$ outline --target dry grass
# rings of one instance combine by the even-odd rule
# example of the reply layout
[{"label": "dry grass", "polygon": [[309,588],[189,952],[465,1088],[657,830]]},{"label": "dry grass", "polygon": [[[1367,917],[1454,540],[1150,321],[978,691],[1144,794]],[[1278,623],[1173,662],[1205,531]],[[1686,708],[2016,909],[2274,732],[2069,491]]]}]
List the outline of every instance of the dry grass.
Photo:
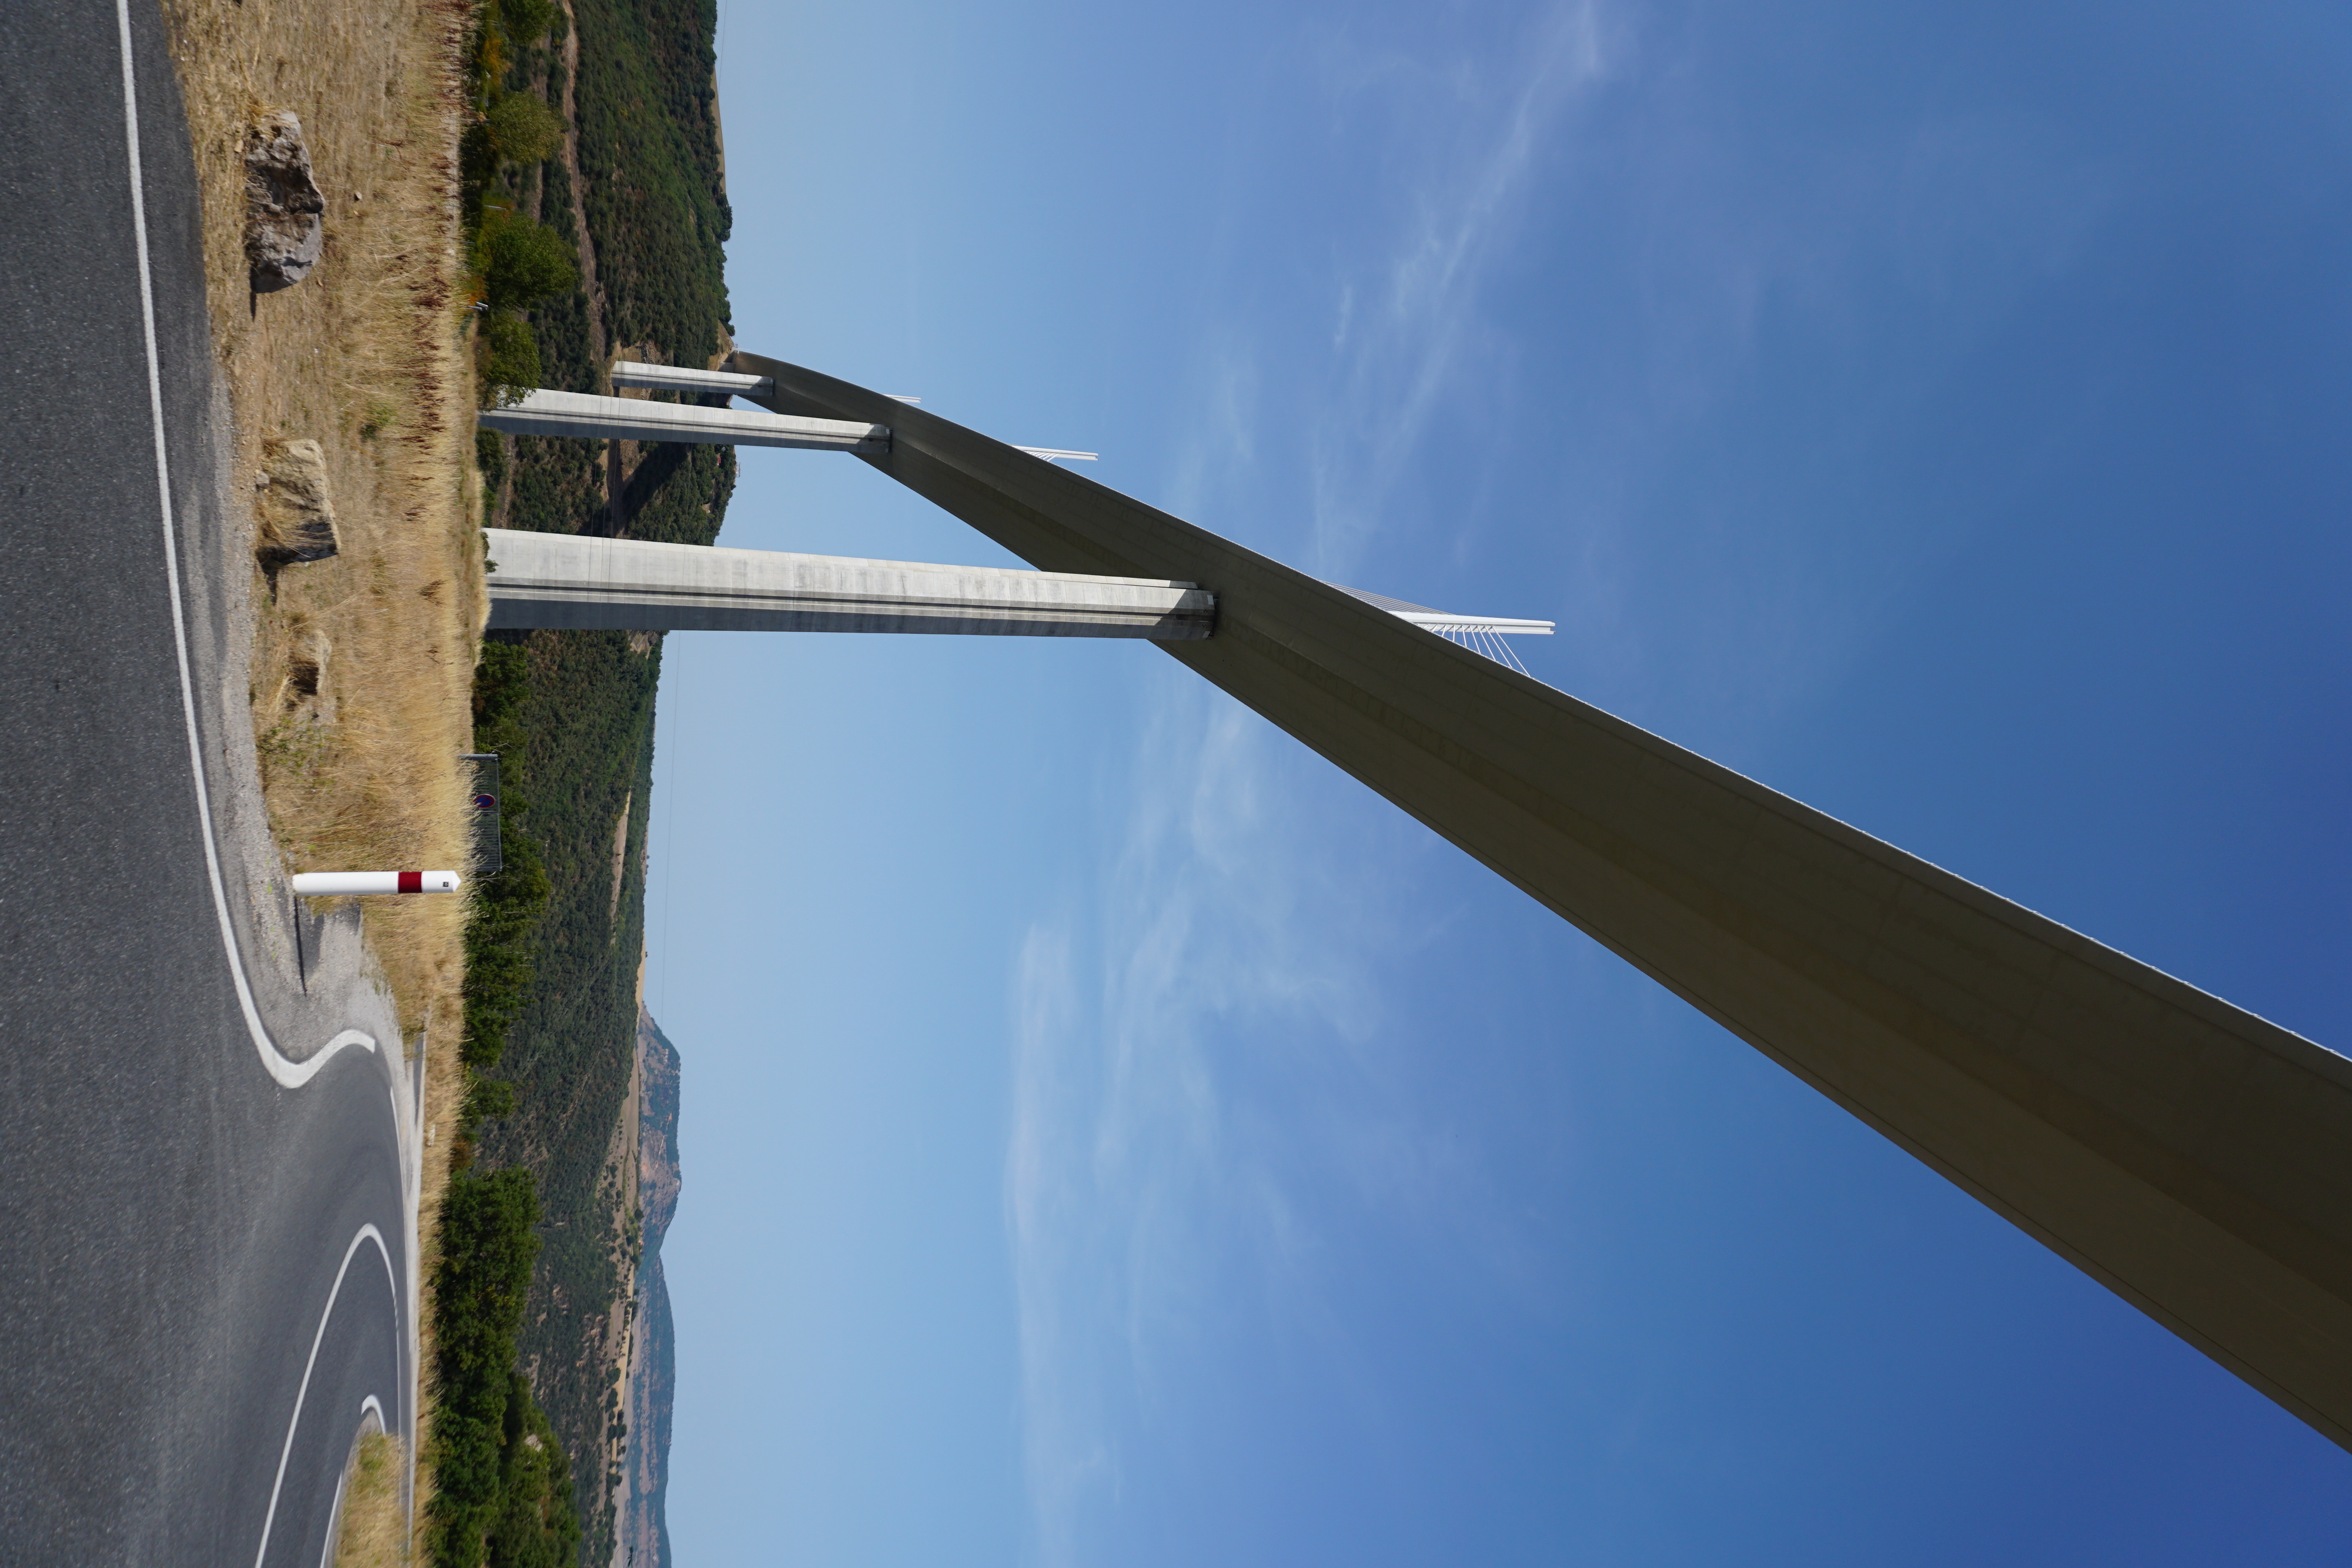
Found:
[{"label": "dry grass", "polygon": [[380,1431],[364,1437],[355,1445],[346,1478],[333,1558],[334,1568],[396,1568],[412,1561],[405,1531],[401,1493],[402,1450],[398,1439]]},{"label": "dry grass", "polygon": [[434,1492],[434,1449],[430,1440],[437,1391],[428,1376],[437,1359],[436,1321],[430,1281],[439,1262],[438,1221],[451,1174],[451,1147],[464,1095],[464,1082],[457,1051],[458,1032],[454,1027],[438,1039],[428,1029],[425,1103],[421,1117],[425,1126],[419,1214],[419,1271],[425,1281],[424,1309],[418,1327],[420,1382],[416,1437],[419,1449],[415,1464],[415,1518],[421,1535]]},{"label": "dry grass", "polygon": [[[387,4],[359,0],[165,0],[204,202],[204,240],[214,345],[236,418],[234,483],[247,496],[267,441],[313,439],[321,444],[337,517],[341,554],[253,579],[256,635],[249,693],[271,827],[293,870],[469,868],[466,781],[456,758],[471,748],[471,673],[487,610],[472,447],[474,397],[455,155],[467,109],[463,59],[472,0]],[[369,900],[365,936],[396,1000],[405,1035],[429,1039],[421,1266],[429,1271],[461,1087],[457,1051],[466,899]],[[243,249],[246,131],[260,112],[279,108],[299,114],[326,204],[323,256],[309,278],[280,293],[251,295]],[[340,1546],[338,1562],[402,1562],[396,1521],[393,1544],[371,1557]],[[418,1514],[429,1494],[429,1469],[419,1466]]]},{"label": "dry grass", "polygon": [[[468,16],[465,5],[372,5],[358,0],[174,0],[171,11],[205,203],[205,245],[215,344],[236,415],[236,474],[249,485],[267,440],[317,439],[324,452],[342,543],[339,557],[254,579],[257,607],[251,695],[272,827],[294,870],[466,867],[465,786],[455,758],[470,747],[470,673],[486,605],[471,480],[471,371],[465,342],[455,150],[465,110],[460,55]],[[310,278],[281,293],[251,296],[243,248],[245,130],[264,108],[299,113],[326,201],[324,255]],[[458,1017],[463,900],[378,901],[367,909],[369,946],[385,972],[411,1035],[429,1012]]]}]

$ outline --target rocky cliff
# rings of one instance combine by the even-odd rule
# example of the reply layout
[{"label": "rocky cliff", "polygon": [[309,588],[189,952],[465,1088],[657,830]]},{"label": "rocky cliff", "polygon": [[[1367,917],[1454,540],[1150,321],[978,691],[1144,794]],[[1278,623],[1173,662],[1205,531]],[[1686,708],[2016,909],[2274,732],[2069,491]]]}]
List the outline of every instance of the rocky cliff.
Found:
[{"label": "rocky cliff", "polygon": [[640,1208],[643,1238],[625,1396],[626,1450],[614,1533],[614,1568],[669,1568],[671,1556],[666,1523],[665,1499],[675,1379],[672,1319],[659,1254],[661,1239],[674,1213],[681,1184],[677,1146],[679,1076],[679,1055],[642,1006],[637,1028]]}]

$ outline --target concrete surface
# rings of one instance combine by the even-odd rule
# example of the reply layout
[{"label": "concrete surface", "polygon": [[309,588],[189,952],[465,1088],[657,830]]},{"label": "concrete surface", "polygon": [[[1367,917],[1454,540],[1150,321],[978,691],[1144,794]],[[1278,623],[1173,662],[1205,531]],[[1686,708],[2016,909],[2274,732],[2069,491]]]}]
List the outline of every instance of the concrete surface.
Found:
[{"label": "concrete surface", "polygon": [[739,352],[730,368],[772,380],[778,411],[892,423],[893,448],[864,459],[1043,570],[1196,580],[1218,597],[1218,635],[1166,651],[1374,789],[2126,1297],[2340,1444],[2352,1441],[2352,1061],[1612,716],[1213,534],[935,415],[785,361]]},{"label": "concrete surface", "polygon": [[1210,636],[1216,612],[1213,597],[1189,583],[866,559],[490,529],[491,629],[569,628],[943,633],[1183,640]]},{"label": "concrete surface", "polygon": [[886,423],[780,416],[768,413],[536,390],[513,406],[482,411],[480,427],[517,434],[874,452],[887,450],[889,429]]},{"label": "concrete surface", "polygon": [[692,393],[756,396],[772,390],[766,379],[732,372],[620,361],[612,365],[611,381],[615,387]]}]

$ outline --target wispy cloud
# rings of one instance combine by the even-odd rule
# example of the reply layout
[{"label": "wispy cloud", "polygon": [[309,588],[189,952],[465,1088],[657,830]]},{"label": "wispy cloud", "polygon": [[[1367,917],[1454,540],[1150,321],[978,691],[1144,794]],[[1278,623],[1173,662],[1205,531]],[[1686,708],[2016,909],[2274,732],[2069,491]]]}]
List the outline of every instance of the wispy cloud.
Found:
[{"label": "wispy cloud", "polygon": [[1024,1457],[1038,1557],[1051,1568],[1083,1561],[1126,1485],[1129,1443],[1174,1419],[1201,1368],[1223,1364],[1234,1340],[1288,1344],[1325,1367],[1324,1385],[1377,1412],[1378,1376],[1352,1364],[1346,1293],[1332,1273],[1368,1224],[1392,1244],[1424,1249],[1433,1268],[1520,1292],[1532,1271],[1528,1247],[1477,1155],[1427,1105],[1421,1081],[1429,1043],[1398,1024],[1389,975],[1442,935],[1453,915],[1413,899],[1415,858],[1441,852],[1424,833],[1213,689],[1171,666],[1157,686],[1147,732],[1119,787],[1099,882],[1026,934],[1013,1005],[1014,1105],[1004,1188],[1022,1343]]},{"label": "wispy cloud", "polygon": [[[1383,525],[1425,529],[1430,521],[1399,486],[1432,439],[1480,438],[1482,413],[1512,350],[1481,309],[1492,267],[1509,252],[1548,160],[1559,152],[1574,107],[1609,75],[1623,33],[1595,0],[1570,0],[1532,16],[1506,36],[1444,26],[1404,39],[1371,18],[1291,38],[1281,55],[1284,124],[1238,140],[1254,158],[1265,144],[1321,138],[1311,162],[1270,183],[1235,178],[1223,221],[1223,310],[1197,325],[1194,405],[1209,414],[1179,440],[1171,501],[1181,510],[1215,515],[1229,524],[1265,515],[1277,542],[1312,570],[1343,579]],[[1361,197],[1331,213],[1318,255],[1293,256],[1268,250],[1267,204],[1294,205],[1297,183],[1330,180]],[[1272,269],[1285,277],[1277,302],[1260,276]],[[1294,102],[1303,86],[1312,108]]]},{"label": "wispy cloud", "polygon": [[[1131,764],[1108,798],[1101,878],[1024,940],[1014,1003],[1014,1106],[1004,1189],[1021,1333],[1024,1457],[1037,1557],[1050,1568],[1085,1561],[1127,1486],[1132,1442],[1165,1417],[1221,1336],[1242,1333],[1296,1345],[1324,1366],[1323,1385],[1379,1418],[1380,1378],[1352,1364],[1348,1304],[1331,1272],[1355,1223],[1424,1249],[1433,1266],[1524,1295],[1540,1269],[1480,1155],[1432,1110],[1417,1077],[1429,1042],[1409,1037],[1386,977],[1439,936],[1449,915],[1410,896],[1429,836],[1213,690],[1170,668]],[[1171,504],[1231,528],[1282,495],[1304,505],[1280,545],[1344,581],[1390,514],[1415,451],[1467,407],[1507,350],[1481,318],[1481,290],[1522,221],[1528,192],[1577,98],[1606,77],[1609,30],[1596,5],[1578,0],[1444,61],[1337,33],[1298,40],[1295,65],[1342,135],[1365,139],[1379,218],[1328,264],[1325,325],[1276,356],[1250,323],[1220,316],[1201,329],[1197,427],[1177,444]]]},{"label": "wispy cloud", "polygon": [[1334,279],[1332,364],[1308,434],[1314,548],[1325,570],[1349,571],[1443,408],[1473,409],[1493,390],[1506,345],[1486,325],[1479,308],[1486,270],[1519,229],[1532,182],[1571,107],[1607,75],[1614,41],[1601,8],[1588,0],[1542,13],[1509,47],[1475,57],[1425,59],[1391,51],[1366,52],[1353,32],[1322,39],[1318,60],[1341,117],[1378,116],[1385,154],[1380,179],[1397,196],[1386,234]]},{"label": "wispy cloud", "polygon": [[1298,1239],[1278,1181],[1249,1155],[1250,1129],[1234,1127],[1220,1043],[1235,1031],[1364,1044],[1375,1032],[1378,994],[1364,921],[1332,913],[1372,905],[1304,885],[1293,845],[1307,828],[1286,809],[1268,750],[1285,743],[1213,693],[1168,682],[1135,761],[1099,885],[1083,890],[1068,917],[1033,927],[1024,945],[1014,999],[1014,1110],[1006,1179],[1007,1218],[1014,1257],[1023,1370],[1024,1460],[1041,1558],[1051,1565],[1078,1561],[1084,1517],[1117,1496],[1121,1483],[1119,1432],[1159,1402],[1167,1371],[1192,1345],[1219,1255],[1236,1246],[1278,1271]]}]

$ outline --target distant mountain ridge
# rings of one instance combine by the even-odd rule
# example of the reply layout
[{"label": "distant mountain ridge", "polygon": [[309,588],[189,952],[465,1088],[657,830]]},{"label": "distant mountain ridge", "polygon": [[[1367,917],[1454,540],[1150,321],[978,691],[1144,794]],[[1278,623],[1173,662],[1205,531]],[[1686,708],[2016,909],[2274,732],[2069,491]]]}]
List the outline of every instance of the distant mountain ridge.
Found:
[{"label": "distant mountain ridge", "polygon": [[622,1491],[614,1528],[614,1568],[670,1568],[672,1559],[666,1521],[666,1489],[675,1383],[674,1329],[658,1248],[676,1208],[681,1184],[677,1141],[680,1061],[677,1051],[641,1004],[637,1019],[639,1194],[643,1232],[625,1406],[627,1434]]}]

